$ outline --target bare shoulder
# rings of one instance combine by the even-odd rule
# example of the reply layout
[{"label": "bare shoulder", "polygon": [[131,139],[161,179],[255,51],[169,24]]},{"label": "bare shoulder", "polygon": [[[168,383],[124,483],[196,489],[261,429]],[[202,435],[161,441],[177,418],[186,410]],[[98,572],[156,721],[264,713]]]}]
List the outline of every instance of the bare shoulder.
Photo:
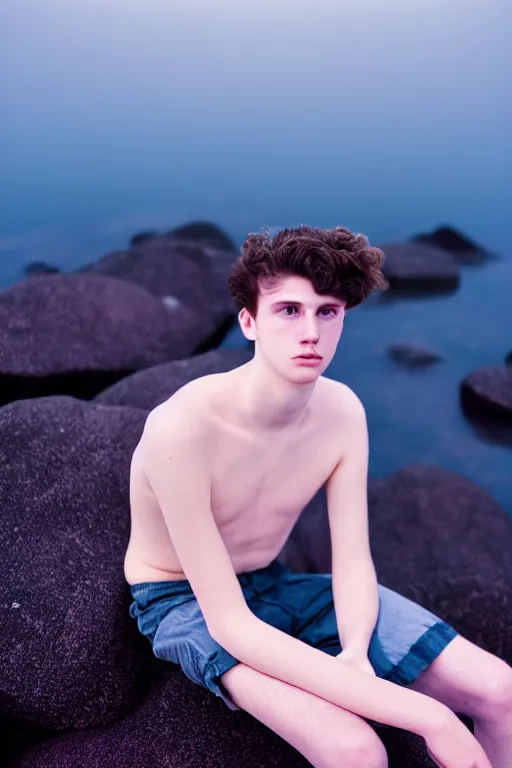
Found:
[{"label": "bare shoulder", "polygon": [[322,400],[329,412],[329,416],[345,419],[351,421],[365,419],[365,411],[363,403],[357,394],[346,384],[342,382],[324,377],[322,377],[322,382],[323,390],[321,394]]},{"label": "bare shoulder", "polygon": [[368,429],[365,408],[360,398],[348,385],[334,380],[330,380],[328,397],[324,398],[328,406],[328,424],[335,441],[338,453],[338,462],[346,462],[349,458],[364,464],[369,454],[369,444]]},{"label": "bare shoulder", "polygon": [[143,433],[139,446],[142,450],[171,442],[175,444],[181,442],[199,447],[207,444],[211,434],[211,421],[208,417],[210,394],[213,388],[213,381],[209,375],[192,381],[183,386],[168,399],[153,409],[147,416]]}]

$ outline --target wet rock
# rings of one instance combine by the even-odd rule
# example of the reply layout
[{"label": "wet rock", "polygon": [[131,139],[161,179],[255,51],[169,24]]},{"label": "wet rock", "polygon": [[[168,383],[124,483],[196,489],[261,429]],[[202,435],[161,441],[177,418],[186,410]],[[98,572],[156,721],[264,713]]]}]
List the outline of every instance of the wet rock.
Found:
[{"label": "wet rock", "polygon": [[421,233],[416,235],[411,238],[412,241],[424,243],[446,251],[452,255],[458,263],[480,263],[485,261],[489,258],[490,254],[485,248],[457,230],[449,226],[442,226],[429,233]]},{"label": "wet rock", "polygon": [[418,243],[405,243],[397,242],[378,245],[384,251],[385,257],[383,272],[390,285],[390,292],[404,291],[429,293],[436,292],[450,292],[457,289],[460,282],[460,273],[459,268],[450,255],[442,250],[426,244]]},{"label": "wet rock", "polygon": [[460,387],[461,403],[464,410],[469,417],[475,419],[479,422],[489,422],[512,426],[512,365],[497,365],[478,368],[471,372],[462,382]]},{"label": "wet rock", "polygon": [[0,602],[2,619],[0,626],[0,715],[22,718],[52,730],[93,727],[109,723],[128,713],[147,689],[152,667],[140,659],[144,640],[129,615],[130,594],[124,578],[123,560],[130,533],[129,494],[129,468],[131,456],[143,430],[145,415],[137,409],[101,407],[63,396],[14,402],[0,409],[0,486],[2,490],[2,514],[0,518]]},{"label": "wet rock", "polygon": [[238,249],[235,243],[231,237],[217,225],[207,221],[193,221],[172,229],[167,234],[180,240],[188,240],[210,246],[219,250],[234,253],[238,253]]},{"label": "wet rock", "polygon": [[160,363],[191,356],[210,331],[195,320],[191,310],[170,309],[141,287],[107,276],[96,274],[73,274],[69,275],[43,275],[26,279],[0,293],[0,405],[18,399],[54,394],[68,394],[88,399],[126,375]]},{"label": "wet rock", "polygon": [[[506,513],[487,491],[456,473],[430,465],[414,464],[381,479],[370,479],[368,490],[371,546],[379,582],[423,605],[449,622],[467,638],[512,663],[512,618],[509,607],[512,602],[512,522]],[[282,552],[282,559],[299,572],[331,572],[331,549],[325,490],[321,489],[305,508]]]},{"label": "wet rock", "polygon": [[393,361],[406,368],[422,368],[442,360],[441,356],[435,352],[429,349],[416,344],[408,343],[394,343],[388,349],[388,355]]},{"label": "wet rock", "polygon": [[43,261],[36,261],[30,263],[24,267],[24,274],[27,276],[33,276],[41,274],[50,274],[59,273],[60,270],[57,267],[50,265]]},{"label": "wet rock", "polygon": [[224,349],[214,350],[190,358],[159,365],[125,378],[102,392],[95,398],[95,402],[105,405],[123,405],[140,408],[147,412],[166,400],[188,382],[206,375],[227,371],[242,365],[253,357],[253,353],[246,348],[241,349]]}]

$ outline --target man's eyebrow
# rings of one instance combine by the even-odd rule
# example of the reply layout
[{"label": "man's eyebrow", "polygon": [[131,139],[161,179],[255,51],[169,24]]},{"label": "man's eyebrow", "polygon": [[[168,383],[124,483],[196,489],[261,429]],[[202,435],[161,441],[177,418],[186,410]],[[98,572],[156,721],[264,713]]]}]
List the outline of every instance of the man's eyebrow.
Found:
[{"label": "man's eyebrow", "polygon": [[[271,308],[273,308],[282,305],[289,305],[291,304],[299,306],[304,306],[302,302],[292,299],[285,299],[287,300],[282,300],[275,302],[271,304]],[[336,300],[332,300],[319,305],[319,308],[327,306],[343,307],[343,304]]]}]

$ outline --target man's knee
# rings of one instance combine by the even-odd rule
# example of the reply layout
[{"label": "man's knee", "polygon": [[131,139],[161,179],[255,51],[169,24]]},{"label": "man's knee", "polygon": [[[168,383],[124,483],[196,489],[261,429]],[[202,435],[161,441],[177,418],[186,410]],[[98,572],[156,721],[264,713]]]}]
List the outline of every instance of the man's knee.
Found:
[{"label": "man's knee", "polygon": [[388,758],[385,746],[370,726],[358,730],[341,738],[334,739],[330,746],[330,753],[324,768],[338,768],[342,765],[346,768],[388,768]]}]

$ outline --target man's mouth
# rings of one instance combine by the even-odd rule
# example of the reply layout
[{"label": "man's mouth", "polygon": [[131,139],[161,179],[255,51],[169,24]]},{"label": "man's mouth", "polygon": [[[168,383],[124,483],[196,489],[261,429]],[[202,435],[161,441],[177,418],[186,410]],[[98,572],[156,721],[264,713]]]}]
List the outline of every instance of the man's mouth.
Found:
[{"label": "man's mouth", "polygon": [[307,359],[321,359],[321,356],[313,354],[303,354],[296,357]]}]

